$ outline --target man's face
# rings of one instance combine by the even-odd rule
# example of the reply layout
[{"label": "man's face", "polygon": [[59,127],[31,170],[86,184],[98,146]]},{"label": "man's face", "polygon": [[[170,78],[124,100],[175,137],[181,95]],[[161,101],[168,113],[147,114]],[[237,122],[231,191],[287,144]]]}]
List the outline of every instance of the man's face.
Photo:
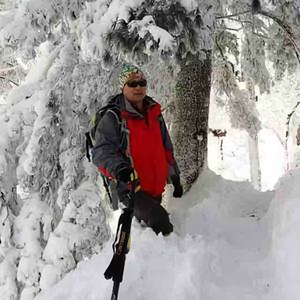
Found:
[{"label": "man's face", "polygon": [[129,82],[124,86],[123,91],[124,96],[133,104],[138,104],[142,102],[146,95],[146,84],[147,84],[146,80],[134,80]]}]

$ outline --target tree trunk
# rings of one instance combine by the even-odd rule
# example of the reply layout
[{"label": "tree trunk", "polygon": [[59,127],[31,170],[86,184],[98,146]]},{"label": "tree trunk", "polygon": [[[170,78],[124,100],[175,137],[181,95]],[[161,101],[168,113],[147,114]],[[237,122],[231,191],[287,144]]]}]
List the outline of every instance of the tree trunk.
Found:
[{"label": "tree trunk", "polygon": [[249,134],[249,150],[250,168],[251,180],[253,187],[259,191],[261,191],[261,172],[259,155],[258,140],[258,136],[252,137]]},{"label": "tree trunk", "polygon": [[[262,186],[261,177],[261,171],[259,154],[258,137],[258,130],[255,134],[250,130],[248,131],[249,137],[248,139],[249,143],[249,149],[250,169],[250,173],[252,185],[259,191],[261,191]],[[246,87],[249,93],[249,100],[252,101],[257,101],[257,98],[255,94],[255,85],[254,81],[250,77],[246,77]]]},{"label": "tree trunk", "polygon": [[183,64],[177,78],[175,104],[176,112],[172,130],[175,151],[182,177],[182,181],[185,189],[187,191],[196,180],[207,161],[207,143],[208,121],[211,83],[211,58],[209,54],[206,60],[202,61],[194,57],[187,63]]}]

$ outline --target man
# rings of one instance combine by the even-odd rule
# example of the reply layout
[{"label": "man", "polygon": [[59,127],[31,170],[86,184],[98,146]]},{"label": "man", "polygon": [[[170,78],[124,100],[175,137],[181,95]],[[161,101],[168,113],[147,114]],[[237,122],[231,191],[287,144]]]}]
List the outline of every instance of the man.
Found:
[{"label": "man", "polygon": [[133,65],[126,64],[122,68],[119,78],[120,86],[122,93],[114,97],[109,103],[110,108],[104,115],[96,129],[95,136],[96,143],[93,149],[93,162],[103,175],[118,180],[117,188],[120,201],[126,205],[127,195],[132,185],[140,183],[140,190],[134,195],[134,215],[139,221],[143,221],[157,233],[168,235],[174,229],[164,208],[160,205],[165,186],[169,177],[174,187],[173,197],[182,197],[183,190],[180,181],[180,173],[173,152],[173,147],[161,111],[160,105],[151,98],[146,95],[147,81],[142,71]]}]

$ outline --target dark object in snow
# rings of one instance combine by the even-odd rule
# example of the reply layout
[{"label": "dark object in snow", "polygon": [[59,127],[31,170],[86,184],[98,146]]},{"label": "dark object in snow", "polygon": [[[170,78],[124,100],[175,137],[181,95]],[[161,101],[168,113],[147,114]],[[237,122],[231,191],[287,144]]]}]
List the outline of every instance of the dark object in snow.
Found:
[{"label": "dark object in snow", "polygon": [[255,14],[261,12],[261,5],[260,0],[253,0],[252,3],[252,13]]},{"label": "dark object in snow", "polygon": [[220,140],[220,144],[221,160],[225,159],[224,158],[223,149],[223,137],[226,137],[227,132],[226,130],[216,129],[209,129],[209,131],[213,133],[214,136],[220,138],[221,142]]},{"label": "dark object in snow", "polygon": [[227,133],[227,132],[226,130],[216,129],[210,129],[210,133],[211,131],[212,133],[215,137],[225,137]]},{"label": "dark object in snow", "polygon": [[300,128],[298,128],[297,131],[296,138],[297,142],[297,146],[299,146],[300,144]]}]

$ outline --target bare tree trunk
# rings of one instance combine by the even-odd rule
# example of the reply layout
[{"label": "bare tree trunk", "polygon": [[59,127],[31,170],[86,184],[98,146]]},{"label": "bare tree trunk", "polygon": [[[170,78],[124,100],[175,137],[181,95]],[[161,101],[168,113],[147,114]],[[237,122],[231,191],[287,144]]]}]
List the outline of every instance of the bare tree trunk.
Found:
[{"label": "bare tree trunk", "polygon": [[[249,130],[248,134],[249,134],[248,142],[249,140],[249,148],[250,170],[250,175],[252,184],[257,191],[261,191],[262,186],[261,177],[261,171],[259,154],[258,139],[258,133],[257,131],[255,135],[250,132]],[[253,81],[250,77],[247,77],[246,82],[246,87],[249,93],[249,97],[250,101],[257,101],[258,99],[256,95],[255,94],[255,85]]]},{"label": "bare tree trunk", "polygon": [[251,180],[253,187],[259,191],[261,191],[261,172],[259,155],[258,142],[258,136],[252,137],[249,134],[249,150],[250,168]]},{"label": "bare tree trunk", "polygon": [[206,60],[201,61],[194,57],[189,61],[181,66],[181,70],[177,78],[175,104],[176,112],[172,130],[175,150],[182,176],[182,179],[185,190],[188,190],[198,177],[201,170],[207,162],[207,139],[208,125],[209,105],[211,85],[211,58],[209,54]]}]

